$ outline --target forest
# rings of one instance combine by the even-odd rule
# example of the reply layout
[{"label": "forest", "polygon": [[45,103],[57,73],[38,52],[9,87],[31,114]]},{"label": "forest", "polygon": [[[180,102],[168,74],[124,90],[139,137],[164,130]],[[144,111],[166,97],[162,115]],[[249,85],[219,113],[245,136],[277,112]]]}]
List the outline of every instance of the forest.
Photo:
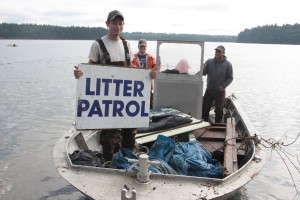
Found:
[{"label": "forest", "polygon": [[[163,40],[203,41],[212,42],[227,42],[250,43],[275,44],[300,44],[300,24],[288,25],[290,24],[279,26],[275,24],[271,25],[260,26],[245,30],[240,32],[237,36],[219,35],[191,34],[160,33],[146,32],[124,32],[123,37],[130,40],[138,40],[142,38],[150,41]],[[74,26],[66,27],[49,25],[27,24],[5,23],[0,23],[0,39],[42,39],[65,40],[93,40],[101,37],[107,34],[106,28],[100,27],[82,27]]]},{"label": "forest", "polygon": [[243,43],[252,43],[273,44],[300,44],[300,24],[296,24],[292,25],[287,24],[282,26],[279,26],[275,24],[276,25],[272,25],[260,26],[250,29],[246,29],[238,34],[238,36],[236,42]]},{"label": "forest", "polygon": [[[0,23],[0,39],[44,39],[67,40],[93,40],[101,37],[107,34],[107,29],[100,27],[77,27],[75,26],[67,27],[48,25],[26,24],[4,23]],[[123,37],[130,40],[138,40],[142,38],[149,40],[155,41],[159,39],[164,40],[183,40],[188,41],[195,40],[199,41],[224,42],[236,42],[236,36],[208,35],[186,34],[171,34],[163,33],[141,32],[124,32]]]}]

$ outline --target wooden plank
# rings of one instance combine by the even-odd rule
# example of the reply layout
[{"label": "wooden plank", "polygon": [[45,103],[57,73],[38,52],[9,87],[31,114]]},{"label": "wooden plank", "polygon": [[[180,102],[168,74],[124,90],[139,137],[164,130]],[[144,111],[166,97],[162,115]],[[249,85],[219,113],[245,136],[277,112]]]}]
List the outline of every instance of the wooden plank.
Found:
[{"label": "wooden plank", "polygon": [[223,139],[224,142],[225,138],[225,129],[223,130],[212,130],[208,127],[206,128],[202,128],[194,131],[193,133],[195,138],[198,139],[199,137],[214,138],[218,138]]},{"label": "wooden plank", "polygon": [[226,130],[226,126],[210,126],[208,129],[216,131],[225,131]]},{"label": "wooden plank", "polygon": [[225,135],[226,135],[225,130],[226,127],[224,125],[224,130],[221,126],[221,129],[211,129],[211,126],[203,128],[194,131],[194,137],[203,144],[208,151],[212,152],[218,149],[220,149],[224,147]]},{"label": "wooden plank", "polygon": [[230,175],[231,174],[238,170],[237,154],[236,141],[235,136],[236,138],[235,125],[235,118],[229,118],[227,119],[226,130],[225,149],[224,156],[224,171],[223,175],[226,176]]},{"label": "wooden plank", "polygon": [[89,150],[89,149],[83,136],[81,132],[74,137],[76,138],[74,138],[79,148],[79,149],[88,150]]},{"label": "wooden plank", "polygon": [[211,126],[214,127],[222,127],[226,128],[226,123],[212,123]]},{"label": "wooden plank", "polygon": [[[138,134],[138,136],[136,138],[136,142],[140,144],[144,144],[146,143],[155,141],[157,137],[159,134],[163,135],[167,137],[175,136],[179,134],[183,134],[199,129],[209,126],[209,123],[205,122],[200,122],[202,123],[197,123],[187,126],[180,127],[175,129],[160,131],[162,132],[152,132],[152,133],[148,135],[142,134]],[[145,135],[142,137],[140,137],[140,135]]]}]

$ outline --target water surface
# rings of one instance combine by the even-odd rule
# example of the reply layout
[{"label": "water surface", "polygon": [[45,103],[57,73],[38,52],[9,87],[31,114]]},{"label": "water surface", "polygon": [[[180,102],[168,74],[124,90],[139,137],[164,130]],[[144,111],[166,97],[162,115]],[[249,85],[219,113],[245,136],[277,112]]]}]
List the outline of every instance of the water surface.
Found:
[{"label": "water surface", "polygon": [[[85,199],[82,195],[66,182],[59,174],[55,168],[52,157],[53,148],[58,139],[71,128],[74,118],[76,81],[73,76],[73,66],[79,63],[86,62],[90,46],[93,41],[13,40],[0,40],[0,179],[0,199],[8,200],[29,199],[49,200],[54,199]],[[273,138],[287,142],[291,142],[300,131],[300,94],[299,90],[300,80],[299,64],[296,60],[300,51],[300,46],[223,43],[226,49],[226,54],[233,65],[234,73],[234,80],[227,90],[228,94],[234,93],[258,132],[264,139]],[[268,162],[260,174],[236,195],[230,199],[240,200],[293,199],[296,194],[295,188],[287,168],[279,155],[273,150],[268,153]],[[205,43],[205,60],[214,56],[214,49],[219,43]],[[292,154],[300,153],[300,140],[285,149]],[[300,177],[299,172],[289,165],[298,189],[300,191]],[[156,42],[148,42],[148,51],[155,55]],[[137,41],[130,41],[133,50],[137,50]],[[7,47],[7,44],[17,43],[18,47]]]}]

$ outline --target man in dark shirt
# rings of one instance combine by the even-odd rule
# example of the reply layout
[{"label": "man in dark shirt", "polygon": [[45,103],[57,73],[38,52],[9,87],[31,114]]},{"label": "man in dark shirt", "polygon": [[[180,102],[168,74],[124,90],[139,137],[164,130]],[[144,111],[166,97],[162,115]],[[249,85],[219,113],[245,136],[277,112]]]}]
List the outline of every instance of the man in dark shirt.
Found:
[{"label": "man in dark shirt", "polygon": [[227,86],[229,86],[233,79],[233,71],[231,63],[227,59],[225,55],[225,50],[224,46],[220,45],[215,48],[215,57],[207,60],[204,65],[203,74],[204,76],[207,75],[207,87],[204,95],[202,109],[202,120],[208,121],[210,111],[212,102],[215,101],[215,111],[216,115],[215,120],[216,123],[221,123],[223,118],[223,110],[225,102],[225,90]]}]

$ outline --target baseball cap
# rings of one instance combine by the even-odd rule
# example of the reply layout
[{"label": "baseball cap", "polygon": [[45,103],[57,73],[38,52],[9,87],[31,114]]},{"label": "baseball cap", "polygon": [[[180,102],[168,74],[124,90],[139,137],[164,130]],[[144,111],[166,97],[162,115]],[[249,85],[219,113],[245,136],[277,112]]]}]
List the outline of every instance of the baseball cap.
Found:
[{"label": "baseball cap", "polygon": [[124,22],[124,17],[122,13],[121,12],[117,10],[114,10],[112,11],[108,14],[107,21],[110,21],[114,19],[119,16],[120,17],[121,17]]},{"label": "baseball cap", "polygon": [[141,45],[147,46],[147,41],[144,39],[140,39],[138,43],[138,46],[143,46]]},{"label": "baseball cap", "polygon": [[223,52],[224,54],[225,50],[225,47],[221,45],[220,45],[216,47],[215,50],[219,50]]}]

